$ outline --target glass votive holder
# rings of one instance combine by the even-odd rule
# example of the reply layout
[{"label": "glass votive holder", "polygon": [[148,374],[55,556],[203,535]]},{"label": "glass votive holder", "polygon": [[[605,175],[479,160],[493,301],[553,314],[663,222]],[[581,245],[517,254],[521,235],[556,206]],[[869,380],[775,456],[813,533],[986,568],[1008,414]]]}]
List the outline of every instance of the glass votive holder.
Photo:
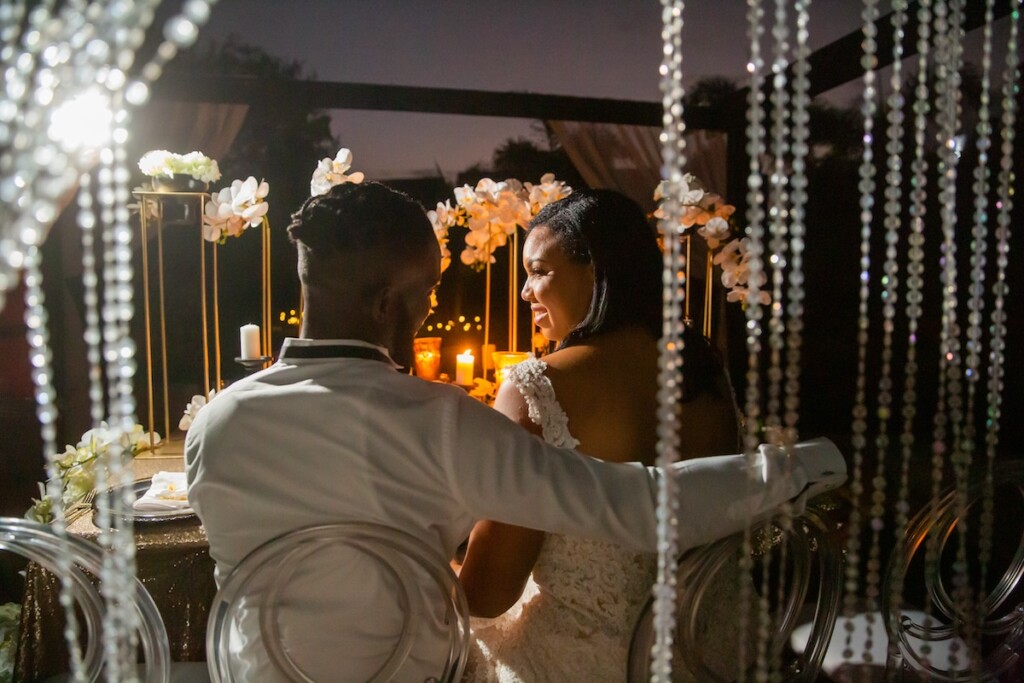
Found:
[{"label": "glass votive holder", "polygon": [[416,376],[429,381],[439,380],[441,359],[441,337],[419,337],[414,339],[414,367]]},{"label": "glass votive holder", "polygon": [[493,352],[492,358],[495,374],[495,385],[499,387],[504,380],[508,369],[513,366],[529,358],[531,354],[524,352]]}]

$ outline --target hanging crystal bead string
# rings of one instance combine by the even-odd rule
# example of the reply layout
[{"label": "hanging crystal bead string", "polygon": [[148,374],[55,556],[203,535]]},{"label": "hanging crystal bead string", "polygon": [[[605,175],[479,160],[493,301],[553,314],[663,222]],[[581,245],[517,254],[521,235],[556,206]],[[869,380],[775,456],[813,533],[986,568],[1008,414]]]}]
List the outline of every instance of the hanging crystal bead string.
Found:
[{"label": "hanging crystal bead string", "polygon": [[[135,52],[141,44],[159,1],[106,3],[69,0],[55,14],[54,3],[40,3],[29,12],[21,50],[13,47],[25,11],[24,3],[6,4],[0,10],[3,19],[5,88],[0,105],[0,207],[0,295],[15,284],[18,269],[26,265],[27,326],[37,387],[37,401],[51,479],[48,497],[54,502],[57,532],[64,536],[58,477],[54,478],[56,413],[38,259],[38,245],[56,216],[59,198],[82,175],[73,167],[81,162],[76,148],[63,148],[49,137],[50,114],[77,95],[97,86],[118,100]],[[112,179],[113,200],[121,206],[104,216],[104,221],[117,220],[116,235],[104,259],[117,270],[119,304],[112,316],[123,324],[130,315],[131,288],[130,249],[131,232],[127,222],[128,171],[122,146],[127,138],[127,112],[115,114],[114,148],[102,151]],[[111,390],[111,419],[121,416],[122,427],[134,414],[131,393],[132,348],[126,325],[118,326],[113,347],[121,356],[106,358],[118,366],[113,376],[121,385]],[[122,586],[119,595],[125,597],[133,571],[130,555],[134,548],[129,531],[118,536],[111,572],[103,588]],[[134,635],[104,629],[108,676],[119,677],[117,660],[132,664]],[[166,40],[155,61],[166,62],[180,46],[190,44],[197,29],[190,19],[178,16],[168,24]],[[81,658],[66,571],[59,571],[62,577],[62,603],[69,615],[66,635],[72,655],[71,677],[81,681]],[[131,625],[134,614],[124,601],[112,606],[112,623]],[[190,0],[184,7],[185,15],[205,21],[210,5],[202,0]],[[143,102],[149,90],[140,80],[128,88],[128,100],[135,104]],[[88,308],[95,310],[95,264],[83,263],[84,278],[93,282]],[[89,200],[80,200],[79,214],[90,230],[96,224]],[[102,416],[102,389],[91,386],[92,417]],[[96,318],[87,323],[87,344],[96,346]],[[58,559],[60,566],[70,567],[70,553],[66,544]],[[101,186],[101,201],[109,194]],[[89,362],[95,372],[94,355]],[[131,670],[121,667],[128,678]]]},{"label": "hanging crystal bead string", "polygon": [[[761,352],[761,328],[762,310],[758,293],[764,272],[761,256],[763,249],[764,216],[761,161],[765,152],[764,61],[761,53],[762,25],[764,11],[760,0],[748,0],[747,22],[750,45],[750,56],[747,66],[749,76],[747,109],[746,150],[749,161],[747,182],[746,237],[748,245],[750,275],[748,281],[751,292],[746,309],[746,343],[748,362],[744,403],[744,451],[752,461],[760,440],[760,395],[759,360]],[[753,548],[751,531],[748,526],[744,531],[740,558],[738,650],[739,683],[746,683],[747,649],[753,581]],[[764,620],[765,610],[759,610],[759,620],[757,626],[758,642],[764,642],[767,637],[767,624]]]},{"label": "hanging crystal bead string", "polygon": [[997,270],[992,287],[994,301],[990,317],[991,347],[987,386],[987,401],[985,446],[986,475],[982,502],[980,551],[979,556],[981,591],[984,591],[991,557],[993,518],[993,466],[999,439],[1002,401],[1006,328],[1005,298],[1009,293],[1006,271],[1008,262],[1013,202],[1013,186],[1015,178],[1013,167],[1016,114],[1016,91],[1020,76],[1018,68],[1018,42],[1020,10],[1016,9],[1010,12],[1009,32],[1001,92],[1001,141],[997,193],[996,262]]},{"label": "hanging crystal bead string", "polygon": [[67,37],[61,30],[75,25],[50,20],[49,7],[39,5],[29,15],[21,52],[15,51],[7,42],[3,56],[13,65],[5,70],[5,96],[0,109],[0,146],[5,150],[0,156],[0,194],[3,216],[0,225],[9,227],[10,236],[0,235],[0,261],[11,270],[13,277],[0,283],[3,287],[13,285],[19,267],[25,268],[25,320],[30,352],[30,361],[47,474],[46,495],[51,502],[54,530],[60,540],[56,566],[60,581],[59,601],[65,614],[64,638],[68,649],[71,681],[84,681],[83,664],[71,582],[71,556],[62,501],[62,490],[56,436],[57,407],[39,250],[47,228],[55,220],[60,193],[74,173],[68,158],[49,137],[46,125],[46,105],[52,101],[61,64],[68,52]]},{"label": "hanging crystal bead string", "polygon": [[808,180],[806,170],[806,160],[808,155],[810,90],[809,74],[810,68],[809,58],[810,54],[808,25],[811,0],[797,0],[795,7],[797,17],[795,74],[792,104],[792,165],[791,172],[790,249],[791,257],[787,293],[788,303],[787,340],[786,344],[787,358],[784,425],[784,438],[786,443],[795,443],[797,439],[797,425],[799,413],[800,372],[804,305],[804,276],[802,266],[806,228],[805,223]]},{"label": "hanging crystal bead string", "polygon": [[[914,426],[916,415],[918,365],[917,360],[917,336],[922,313],[924,260],[924,219],[926,211],[928,161],[925,156],[925,144],[930,103],[928,83],[928,60],[930,48],[931,0],[921,0],[917,13],[918,31],[916,47],[918,53],[916,83],[912,99],[914,152],[911,168],[908,250],[906,299],[907,335],[907,349],[904,367],[904,373],[899,481],[894,517],[893,536],[896,547],[902,542],[909,518],[909,471],[915,443]],[[891,614],[899,615],[903,590],[902,575],[898,574],[891,577],[889,601]]]},{"label": "hanging crystal bead string", "polygon": [[32,377],[35,387],[36,413],[41,425],[42,444],[46,458],[46,497],[52,501],[53,527],[61,542],[56,561],[61,586],[59,601],[64,611],[66,622],[63,634],[69,653],[70,679],[77,682],[86,680],[82,674],[82,652],[79,643],[79,626],[74,607],[71,573],[72,567],[70,547],[67,543],[66,522],[62,502],[62,491],[55,422],[57,418],[56,393],[53,384],[52,356],[49,341],[48,319],[40,269],[41,255],[37,246],[29,246],[25,251],[24,275],[25,291],[25,317],[32,369]]},{"label": "hanging crystal bead string", "polygon": [[879,387],[875,417],[877,421],[874,443],[875,471],[872,481],[870,520],[871,535],[869,544],[865,582],[865,596],[869,602],[867,622],[868,641],[865,646],[865,655],[869,654],[876,627],[880,633],[883,627],[876,626],[874,615],[877,609],[883,563],[881,548],[881,536],[885,522],[888,454],[890,445],[889,427],[892,409],[892,346],[899,277],[899,268],[897,258],[901,230],[903,106],[902,69],[904,28],[906,21],[906,3],[897,1],[893,6],[892,22],[893,42],[893,63],[890,81],[890,91],[886,99],[886,173],[884,187],[883,221],[885,244],[885,254],[881,274],[882,344],[878,383]]},{"label": "hanging crystal bead string", "polygon": [[[115,176],[128,171],[117,160],[117,145],[102,151],[103,163],[99,173],[101,213],[105,227],[105,282],[102,314],[104,325],[104,348],[110,404],[109,416],[111,428],[115,434],[130,432],[135,422],[135,407],[132,384],[135,369],[134,344],[130,336],[129,323],[133,314],[132,298],[131,229],[127,222],[126,198],[122,198]],[[118,492],[108,496],[105,507],[111,509],[111,521],[101,529],[100,543],[113,552],[106,553],[101,575],[101,588],[108,605],[104,621],[107,628],[130,637],[135,633],[136,621],[128,599],[127,583],[134,574],[134,542],[131,525],[123,513],[132,502],[126,499],[131,476],[127,461],[130,457],[120,439],[108,449],[104,465],[107,486]],[[106,639],[108,666],[117,661],[116,669],[127,670],[130,665],[128,638]]]},{"label": "hanging crystal bead string", "polygon": [[[127,206],[131,198],[127,157],[124,144],[128,137],[130,114],[124,103],[139,104],[148,99],[148,87],[144,83],[159,78],[163,66],[182,48],[190,46],[198,36],[198,26],[209,18],[209,3],[193,0],[183,6],[183,13],[172,17],[165,26],[166,39],[158,48],[155,56],[142,70],[142,80],[132,82],[117,103],[113,144],[104,154],[108,168],[101,170],[101,180],[108,179],[108,186],[100,193],[112,199],[110,220],[105,222],[112,227],[114,282],[117,302],[110,312],[104,311],[105,321],[116,330],[115,336],[107,340],[108,362],[113,360],[114,372],[107,375],[111,390],[111,418],[125,434],[135,425],[135,404],[132,381],[136,368],[134,343],[130,336],[129,324],[134,312],[132,304],[133,278],[131,242],[133,235]],[[137,615],[126,597],[131,595],[131,582],[135,572],[135,546],[129,517],[122,513],[132,505],[132,495],[127,485],[131,480],[131,472],[119,448],[109,450],[109,477],[120,493],[110,504],[115,517],[112,531],[101,534],[101,543],[113,550],[103,585],[111,587],[106,599],[120,609],[112,610],[111,625],[117,632],[127,632],[129,639],[107,640],[108,651],[113,650],[126,671],[130,671],[136,649]],[[147,24],[152,21],[155,3],[151,2],[139,10],[145,15],[137,21]],[[122,50],[126,47],[133,53],[141,43],[144,32],[128,34],[135,44],[117,46]]]},{"label": "hanging crystal bead string", "polygon": [[[977,158],[973,174],[973,213],[970,264],[970,284],[968,288],[965,369],[966,389],[963,449],[968,466],[973,460],[976,450],[975,406],[984,346],[982,327],[985,305],[984,299],[987,263],[989,208],[988,196],[990,191],[989,151],[991,147],[991,117],[990,113],[992,48],[992,25],[994,14],[994,0],[986,0],[983,35],[981,88],[976,128],[977,138],[976,142]],[[977,586],[971,627],[977,629],[985,616],[984,607],[985,586],[983,579]],[[983,520],[979,535],[979,553],[983,555],[987,537],[990,542],[992,530]],[[991,490],[983,494],[990,499],[982,502],[982,507],[991,506]],[[980,650],[980,641],[971,644]],[[964,536],[960,536],[966,554]]]},{"label": "hanging crystal bead string", "polygon": [[[768,209],[769,254],[767,260],[770,265],[772,300],[769,310],[768,335],[767,391],[765,413],[766,434],[770,434],[769,439],[779,439],[781,435],[781,398],[783,342],[785,329],[783,298],[786,263],[786,245],[788,210],[787,169],[789,127],[787,118],[789,101],[787,86],[788,50],[788,0],[774,0],[774,22],[771,29],[772,61],[771,65],[772,89],[769,99],[770,111],[770,155],[772,166],[769,176]],[[767,631],[759,633],[757,657],[756,682],[766,683],[779,665],[775,657],[769,659]],[[765,607],[765,599],[772,594],[771,579],[772,552],[765,552],[761,559],[761,607]],[[781,555],[780,566],[785,566],[787,521],[784,515],[779,522],[782,529],[782,540],[778,548]],[[786,585],[781,571],[775,592],[782,605]],[[762,609],[759,614],[761,622],[766,628],[769,624],[769,613]]]},{"label": "hanging crystal bead string", "polygon": [[976,432],[973,420],[977,388],[983,351],[982,326],[988,239],[988,195],[990,190],[989,151],[991,144],[991,126],[990,109],[991,87],[992,30],[994,0],[985,0],[985,23],[983,29],[983,46],[981,88],[976,131],[977,160],[973,173],[973,218],[970,263],[971,269],[970,285],[968,289],[968,319],[965,364],[966,392],[963,446],[969,457],[973,459]]},{"label": "hanging crystal bead string", "polygon": [[768,381],[765,414],[765,426],[773,435],[781,432],[781,416],[782,358],[785,327],[784,318],[783,291],[787,261],[788,208],[787,171],[790,129],[788,123],[789,104],[787,70],[789,66],[788,53],[788,0],[775,0],[774,24],[772,28],[772,91],[770,96],[771,140],[770,151],[772,167],[769,177],[768,208],[769,256],[771,278],[772,304],[769,309],[768,332],[769,361],[766,373]]},{"label": "hanging crystal bead string", "polygon": [[[844,612],[847,619],[844,658],[851,659],[854,655],[852,650],[853,618],[857,611],[859,591],[858,580],[860,573],[861,502],[863,491],[863,461],[867,431],[866,374],[869,331],[870,254],[875,186],[873,139],[874,118],[877,110],[876,75],[876,24],[879,14],[876,0],[865,0],[862,12],[864,39],[862,43],[863,53],[861,64],[864,70],[861,112],[864,120],[863,147],[861,162],[859,166],[860,216],[861,227],[858,318],[857,331],[857,365],[854,404],[852,415],[852,469],[850,485],[853,500],[848,526],[847,556],[844,587]],[[870,661],[870,647],[873,629],[869,623],[863,655]]]},{"label": "hanging crystal bead string", "polygon": [[[681,400],[682,380],[683,307],[685,292],[685,258],[682,251],[682,212],[683,174],[685,141],[684,137],[681,33],[683,25],[684,2],[680,0],[662,0],[662,19],[663,59],[660,69],[663,108],[662,157],[662,175],[667,184],[660,228],[664,238],[663,336],[659,343],[658,435],[658,465],[666,469],[679,458],[679,418],[676,408]],[[677,514],[675,485],[671,476],[663,476],[659,486],[657,511],[658,565],[657,579],[653,589],[653,611],[655,640],[652,650],[651,681],[667,683],[671,681],[672,655],[676,621]]]},{"label": "hanging crystal bead string", "polygon": [[87,172],[80,175],[77,199],[79,210],[77,222],[81,232],[82,246],[83,280],[85,315],[85,332],[84,337],[87,348],[87,360],[89,368],[89,389],[91,424],[93,429],[99,428],[104,418],[104,396],[99,305],[98,282],[95,254],[95,234],[96,218],[93,208],[93,198],[91,190],[91,175]]},{"label": "hanging crystal bead string", "polygon": [[[956,0],[948,3],[940,0],[935,5],[935,24],[937,64],[937,140],[940,146],[938,161],[938,176],[940,219],[943,237],[940,280],[942,287],[938,397],[933,429],[933,498],[937,495],[947,453],[953,466],[957,497],[956,506],[959,514],[965,511],[966,465],[962,448],[962,432],[964,416],[962,403],[960,331],[957,318],[956,187],[959,148],[958,137],[960,106],[960,71],[962,55],[962,4]],[[953,598],[959,616],[966,615],[965,603],[968,599],[965,566],[964,526],[959,526],[960,542],[954,569]],[[939,559],[939,539],[934,539],[926,546],[926,564],[937,571]],[[962,635],[967,642],[973,640],[970,625],[953,618],[952,626],[954,636]],[[959,641],[955,639],[950,644],[949,663],[954,670],[959,667],[962,655]]]}]

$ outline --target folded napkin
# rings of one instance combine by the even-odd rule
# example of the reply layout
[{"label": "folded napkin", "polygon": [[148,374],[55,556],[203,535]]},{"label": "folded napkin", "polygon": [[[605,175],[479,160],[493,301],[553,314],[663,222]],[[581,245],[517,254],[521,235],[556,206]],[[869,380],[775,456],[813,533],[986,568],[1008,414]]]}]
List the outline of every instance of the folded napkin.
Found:
[{"label": "folded napkin", "polygon": [[151,512],[156,511],[179,510],[191,510],[187,495],[187,487],[186,474],[182,472],[160,472],[155,474],[152,479],[151,485],[144,495],[135,501],[133,505],[134,510]]}]

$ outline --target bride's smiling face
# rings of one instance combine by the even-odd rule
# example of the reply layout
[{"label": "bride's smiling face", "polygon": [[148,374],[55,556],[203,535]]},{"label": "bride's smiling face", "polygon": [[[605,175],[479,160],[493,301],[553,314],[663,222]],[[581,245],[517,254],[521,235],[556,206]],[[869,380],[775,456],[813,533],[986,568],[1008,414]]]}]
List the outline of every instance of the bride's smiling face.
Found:
[{"label": "bride's smiling face", "polygon": [[592,265],[580,263],[571,259],[567,256],[555,234],[546,225],[540,225],[530,231],[523,248],[523,260],[527,278],[521,293],[522,298],[531,305],[532,316],[540,331],[546,338],[557,343],[562,341],[586,316],[593,293],[594,277]]}]

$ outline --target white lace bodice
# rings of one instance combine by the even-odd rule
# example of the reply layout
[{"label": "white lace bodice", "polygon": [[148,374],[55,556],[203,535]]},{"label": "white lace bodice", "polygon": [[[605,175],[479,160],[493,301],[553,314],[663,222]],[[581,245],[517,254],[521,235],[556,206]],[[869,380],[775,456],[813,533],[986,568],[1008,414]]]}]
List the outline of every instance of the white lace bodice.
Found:
[{"label": "white lace bodice", "polygon": [[[548,533],[528,585],[518,603],[504,615],[494,620],[474,620],[474,655],[468,668],[466,680],[536,683],[542,681],[625,681],[626,659],[633,626],[648,595],[656,566],[656,556],[627,550],[612,544]],[[542,428],[543,439],[556,446],[575,447],[580,443],[569,431],[568,418],[556,398],[543,361],[531,359],[510,368],[506,379],[517,387],[527,402],[529,419]]]}]

